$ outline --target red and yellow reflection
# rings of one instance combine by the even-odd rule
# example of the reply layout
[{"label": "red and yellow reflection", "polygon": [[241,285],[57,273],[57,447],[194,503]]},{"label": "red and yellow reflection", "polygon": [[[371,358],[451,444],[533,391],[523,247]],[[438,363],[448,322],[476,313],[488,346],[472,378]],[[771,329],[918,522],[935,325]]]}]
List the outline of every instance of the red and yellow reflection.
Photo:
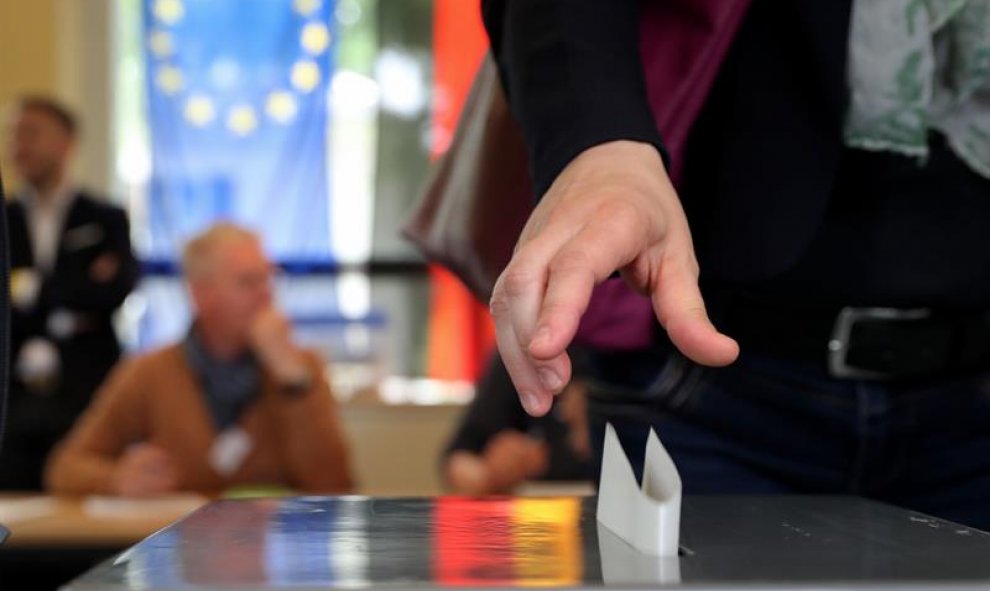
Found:
[{"label": "red and yellow reflection", "polygon": [[[494,346],[494,328],[485,303],[478,301],[454,274],[438,265],[430,265],[431,290],[427,350],[426,374],[431,378],[445,380],[474,381],[479,377]],[[435,160],[445,153],[453,136],[462,108],[477,70],[488,47],[487,37],[481,19],[480,2],[467,0],[434,0],[433,42],[434,77],[431,154]]]},{"label": "red and yellow reflection", "polygon": [[436,583],[447,586],[498,586],[553,587],[579,584],[583,573],[580,527],[581,506],[578,498],[510,498],[487,500],[449,497],[436,500],[434,518],[435,533],[434,576]]}]

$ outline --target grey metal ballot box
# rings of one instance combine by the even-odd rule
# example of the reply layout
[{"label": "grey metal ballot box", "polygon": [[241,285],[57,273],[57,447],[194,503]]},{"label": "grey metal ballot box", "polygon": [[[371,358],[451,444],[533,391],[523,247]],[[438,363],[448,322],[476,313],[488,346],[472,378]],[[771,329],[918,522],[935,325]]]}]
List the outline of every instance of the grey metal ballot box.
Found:
[{"label": "grey metal ballot box", "polygon": [[310,497],[215,502],[161,531],[66,586],[69,590],[330,589],[403,589],[544,587],[582,589],[620,588],[751,589],[990,589],[990,534],[901,509],[853,497],[789,496],[688,496],[683,501],[680,557],[663,559],[641,554],[596,523],[594,497],[472,499],[457,497],[386,499],[359,497]]}]

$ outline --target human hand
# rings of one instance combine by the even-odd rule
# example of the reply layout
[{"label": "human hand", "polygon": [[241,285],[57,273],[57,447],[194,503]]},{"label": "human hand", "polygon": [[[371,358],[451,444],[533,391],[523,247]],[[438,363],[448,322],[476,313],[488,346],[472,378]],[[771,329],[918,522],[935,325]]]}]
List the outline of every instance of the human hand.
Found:
[{"label": "human hand", "polygon": [[120,260],[118,256],[112,253],[107,253],[99,256],[90,266],[89,271],[90,279],[97,283],[107,283],[113,280],[117,275],[120,269]]},{"label": "human hand", "polygon": [[298,347],[293,343],[291,325],[287,317],[274,307],[269,307],[258,313],[252,323],[249,334],[251,346],[261,363],[282,383],[295,383],[308,378],[308,372],[304,358]]},{"label": "human hand", "polygon": [[534,211],[521,234],[512,259],[496,283],[491,301],[499,351],[527,412],[536,417],[547,413],[554,397],[571,380],[571,362],[565,350],[574,337],[595,286],[619,269],[630,286],[651,297],[655,314],[676,347],[689,358],[702,365],[721,366],[734,362],[739,350],[736,342],[717,331],[709,319],[698,285],[699,270],[687,220],[658,152],[651,145],[617,140],[585,150],[562,171]]},{"label": "human hand", "polygon": [[523,481],[537,476],[547,470],[548,458],[548,450],[544,443],[518,431],[506,430],[493,437],[484,450],[483,457],[486,470],[487,487],[490,492],[508,492]]},{"label": "human hand", "polygon": [[160,447],[147,443],[143,443],[130,447],[117,463],[111,476],[110,493],[126,497],[150,497],[176,490],[178,483],[178,474],[174,464],[168,453]]}]

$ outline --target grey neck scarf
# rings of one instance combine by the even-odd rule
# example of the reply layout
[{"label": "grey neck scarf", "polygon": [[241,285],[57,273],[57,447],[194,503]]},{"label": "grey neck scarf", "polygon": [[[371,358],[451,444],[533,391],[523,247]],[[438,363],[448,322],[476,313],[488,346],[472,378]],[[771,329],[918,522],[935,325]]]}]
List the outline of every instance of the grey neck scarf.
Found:
[{"label": "grey neck scarf", "polygon": [[246,407],[260,395],[262,382],[262,372],[259,364],[254,356],[248,353],[233,361],[221,361],[214,358],[208,353],[193,326],[183,342],[183,348],[187,361],[203,387],[206,402],[215,426],[222,431],[235,424]]},{"label": "grey neck scarf", "polygon": [[852,147],[877,151],[890,151],[923,159],[928,157],[928,133],[934,129],[944,134],[950,147],[972,170],[990,179],[990,0],[854,0],[850,27],[848,80],[851,94],[845,125],[845,143]]}]

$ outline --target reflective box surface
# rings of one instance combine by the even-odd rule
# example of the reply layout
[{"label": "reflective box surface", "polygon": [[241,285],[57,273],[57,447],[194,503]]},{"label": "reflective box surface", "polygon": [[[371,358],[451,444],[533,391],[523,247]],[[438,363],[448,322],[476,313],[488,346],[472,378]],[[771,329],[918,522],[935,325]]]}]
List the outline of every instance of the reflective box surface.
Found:
[{"label": "reflective box surface", "polygon": [[990,587],[990,534],[869,501],[847,497],[744,497],[685,497],[682,518],[682,556],[663,560],[641,555],[596,523],[594,497],[461,499],[457,498],[379,499],[359,497],[326,498],[318,497],[214,502],[70,584],[68,589],[279,589],[497,587],[633,588],[638,587],[740,588],[901,589],[914,584],[933,589]]}]

